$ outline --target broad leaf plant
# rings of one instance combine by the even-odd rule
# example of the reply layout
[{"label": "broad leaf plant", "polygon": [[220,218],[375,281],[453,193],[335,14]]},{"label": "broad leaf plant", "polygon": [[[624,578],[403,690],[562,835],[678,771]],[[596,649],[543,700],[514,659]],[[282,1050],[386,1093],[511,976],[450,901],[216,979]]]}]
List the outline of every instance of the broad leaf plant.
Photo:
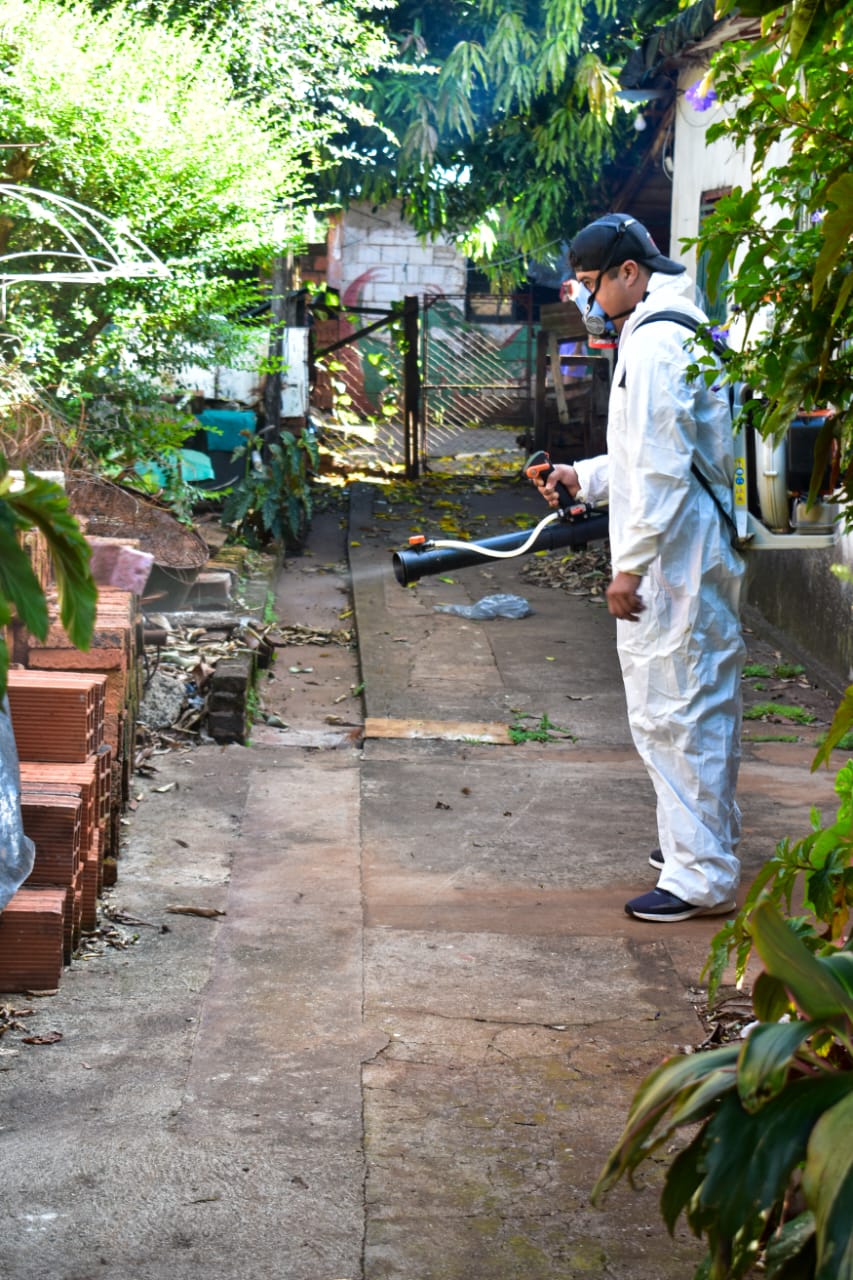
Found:
[{"label": "broad leaf plant", "polygon": [[62,487],[46,479],[24,471],[22,482],[11,473],[4,458],[0,454],[0,700],[5,695],[9,660],[5,630],[16,617],[36,638],[45,639],[49,624],[48,604],[24,543],[27,531],[36,529],[44,536],[51,555],[58,598],[60,620],[73,644],[80,649],[88,648],[94,626],[97,590],[89,569],[90,548],[70,510]]}]

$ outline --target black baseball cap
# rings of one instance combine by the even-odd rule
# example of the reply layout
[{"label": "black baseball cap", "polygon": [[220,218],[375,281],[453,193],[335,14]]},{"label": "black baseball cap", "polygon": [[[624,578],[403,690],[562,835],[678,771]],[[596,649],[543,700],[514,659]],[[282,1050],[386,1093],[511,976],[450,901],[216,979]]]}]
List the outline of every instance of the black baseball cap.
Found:
[{"label": "black baseball cap", "polygon": [[603,272],[628,260],[634,260],[658,272],[673,275],[684,273],[685,267],[661,253],[646,227],[635,219],[624,213],[610,213],[587,225],[575,237],[570,245],[569,262],[575,270]]}]

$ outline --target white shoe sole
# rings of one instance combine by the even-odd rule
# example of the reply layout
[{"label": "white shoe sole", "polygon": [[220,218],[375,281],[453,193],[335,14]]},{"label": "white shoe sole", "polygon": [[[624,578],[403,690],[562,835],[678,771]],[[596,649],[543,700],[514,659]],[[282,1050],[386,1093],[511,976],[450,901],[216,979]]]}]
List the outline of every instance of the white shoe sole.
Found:
[{"label": "white shoe sole", "polygon": [[699,916],[713,916],[733,913],[737,907],[736,900],[730,900],[724,903],[709,907],[687,907],[682,911],[667,913],[629,911],[628,914],[633,918],[650,922],[675,923]]}]

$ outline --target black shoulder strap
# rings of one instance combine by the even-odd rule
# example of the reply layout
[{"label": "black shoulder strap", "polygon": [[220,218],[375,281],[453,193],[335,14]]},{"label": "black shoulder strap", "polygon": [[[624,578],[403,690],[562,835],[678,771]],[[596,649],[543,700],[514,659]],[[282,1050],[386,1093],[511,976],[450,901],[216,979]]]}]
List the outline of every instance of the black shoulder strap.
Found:
[{"label": "black shoulder strap", "polygon": [[[739,535],[732,517],[719,500],[710,483],[694,461],[691,465],[691,472],[711,498],[729,529],[733,547],[739,547]],[[639,321],[634,330],[651,323],[661,321],[669,321],[680,325],[696,333],[699,327],[699,322],[681,311],[668,310],[650,314]],[[715,353],[722,358],[725,350],[720,344],[715,342],[714,347]],[[624,388],[626,384],[626,370],[623,369],[620,387]]]},{"label": "black shoulder strap", "polygon": [[[638,321],[634,328],[633,332],[642,327],[651,323],[667,321],[678,324],[696,333],[699,326],[699,322],[685,313],[673,310],[666,310],[647,315]],[[620,384],[620,388],[624,389],[626,385],[626,371],[624,368]],[[715,345],[715,351],[720,354]]]},{"label": "black shoulder strap", "polygon": [[722,504],[713,490],[710,483],[694,461],[691,465],[691,472],[713,501],[730,532],[732,546],[738,548],[740,543],[740,537],[736,526],[731,516]]}]

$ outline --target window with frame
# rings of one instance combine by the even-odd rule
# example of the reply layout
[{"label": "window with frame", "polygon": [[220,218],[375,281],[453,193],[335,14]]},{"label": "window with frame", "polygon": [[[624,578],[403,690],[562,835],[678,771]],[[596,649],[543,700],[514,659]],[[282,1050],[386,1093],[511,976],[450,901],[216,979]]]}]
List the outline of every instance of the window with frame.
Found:
[{"label": "window with frame", "polygon": [[[725,286],[730,276],[729,266],[726,261],[714,280],[709,279],[709,252],[705,250],[697,256],[696,277],[697,301],[713,323],[722,324],[727,320],[727,303]],[[718,201],[731,192],[731,188],[722,188],[715,190],[703,192],[700,199],[699,220],[699,232],[701,233],[708,218],[714,210]]]}]

